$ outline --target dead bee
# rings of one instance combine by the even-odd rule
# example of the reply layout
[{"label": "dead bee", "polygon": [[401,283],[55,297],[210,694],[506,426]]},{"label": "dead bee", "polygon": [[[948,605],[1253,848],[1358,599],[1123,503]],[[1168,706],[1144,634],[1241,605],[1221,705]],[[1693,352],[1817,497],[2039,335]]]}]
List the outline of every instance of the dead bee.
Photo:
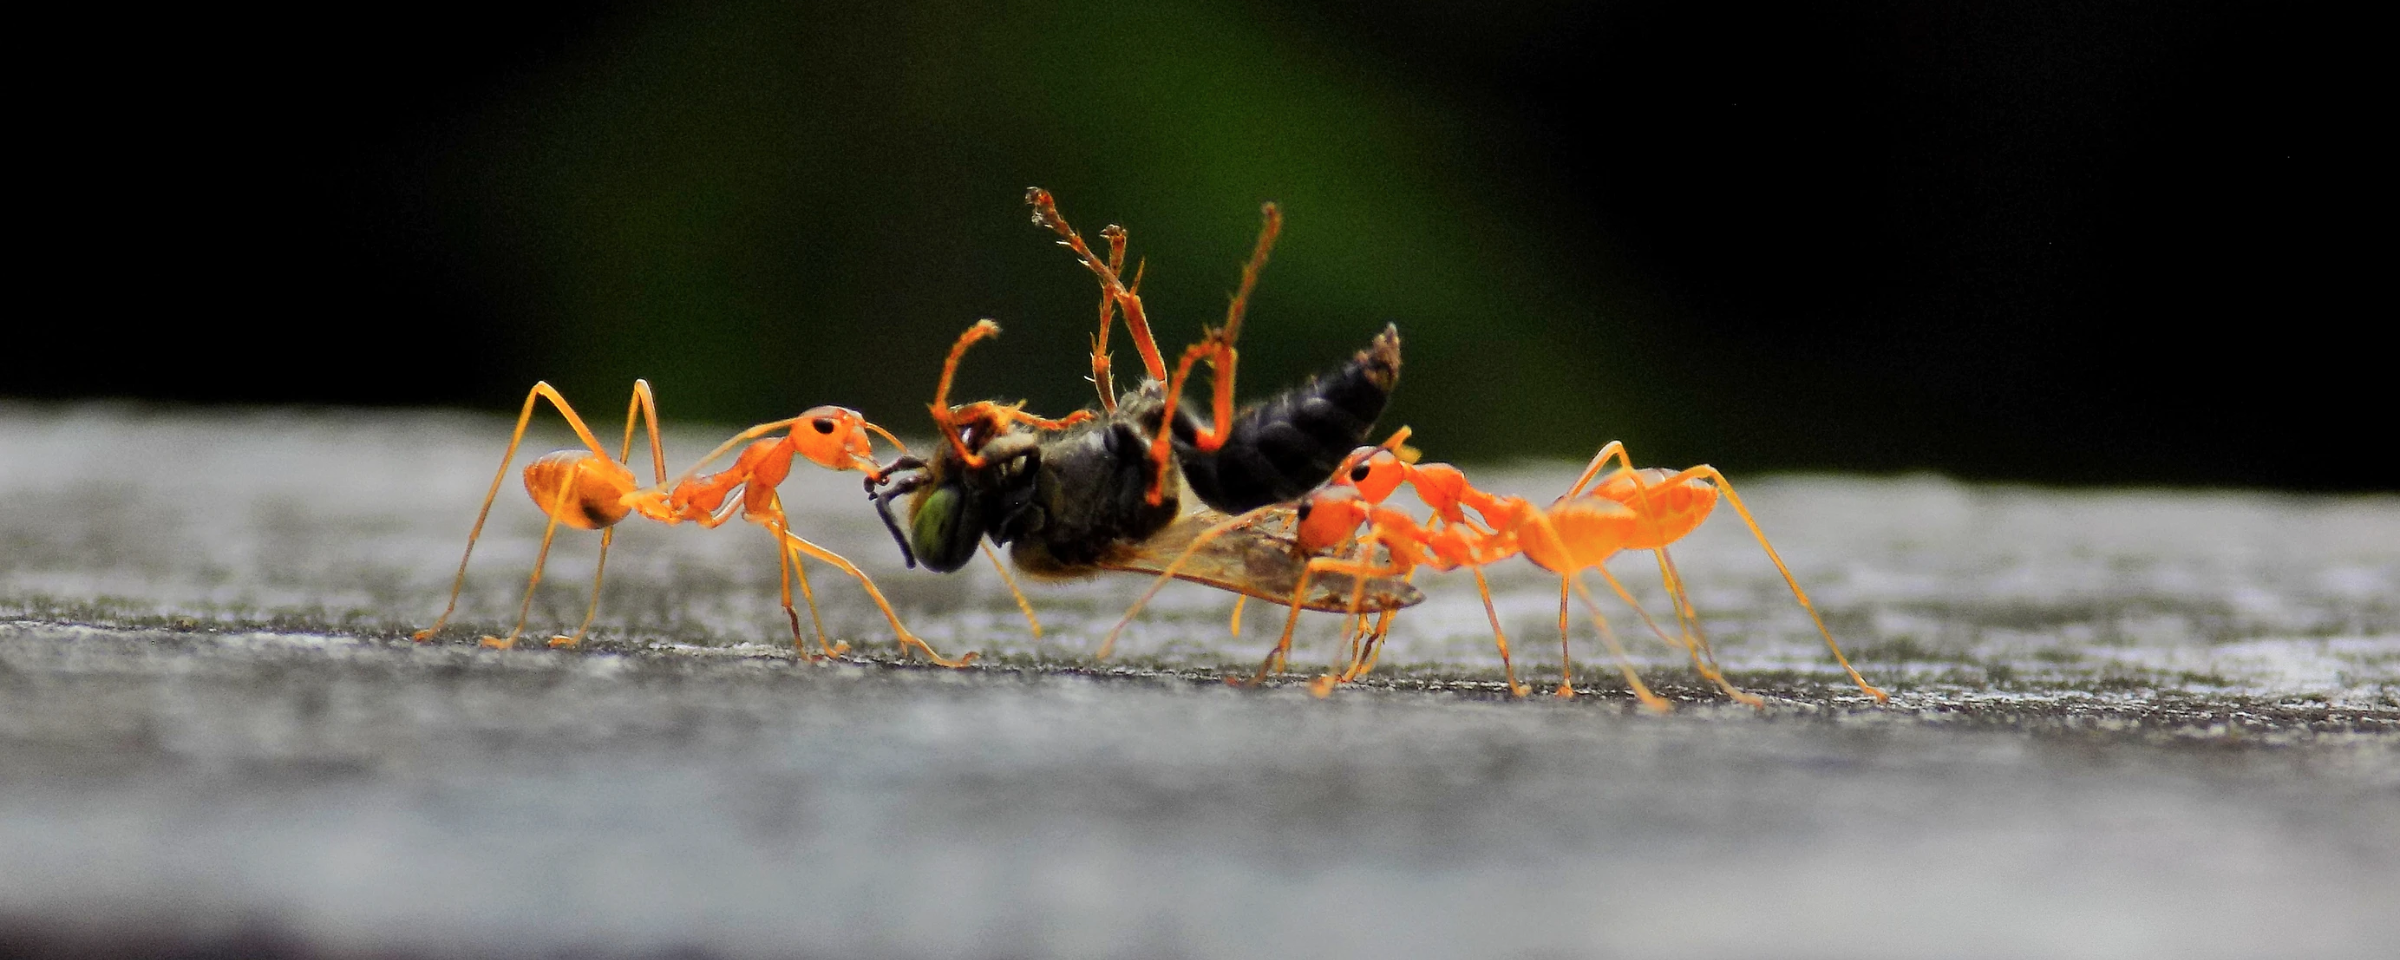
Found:
[{"label": "dead bee", "polygon": [[[1120,280],[1125,234],[1115,226],[1104,232],[1112,253],[1104,263],[1065,222],[1046,191],[1029,192],[1036,223],[1054,231],[1101,282],[1101,331],[1094,341],[1093,368],[1101,404],[1054,420],[1026,413],[1021,405],[979,401],[952,408],[946,400],[958,365],[969,346],[1000,331],[991,320],[980,321],[960,336],[945,363],[931,411],[945,442],[930,461],[904,458],[869,478],[868,491],[908,563],[947,573],[963,566],[985,538],[1008,547],[1017,567],[1041,577],[1070,577],[1104,569],[1158,574],[1204,530],[1238,514],[1289,502],[1322,483],[1371,430],[1400,374],[1400,341],[1390,325],[1340,369],[1236,413],[1232,409],[1234,343],[1250,292],[1281,225],[1272,204],[1223,327],[1207,331],[1170,374],[1152,339],[1138,293]],[[1251,524],[1207,542],[1175,571],[1181,578],[1279,603],[1289,603],[1308,561],[1287,537]],[[1107,339],[1115,313],[1121,310],[1149,375],[1140,386],[1115,396],[1108,375]],[[1210,361],[1214,417],[1203,426],[1177,403],[1195,362]],[[1423,594],[1398,578],[1371,578],[1364,587],[1365,610],[1399,609],[1420,602]],[[1308,609],[1351,611],[1354,583],[1343,576],[1319,576],[1302,603]],[[907,529],[892,514],[890,502],[908,496]]]}]

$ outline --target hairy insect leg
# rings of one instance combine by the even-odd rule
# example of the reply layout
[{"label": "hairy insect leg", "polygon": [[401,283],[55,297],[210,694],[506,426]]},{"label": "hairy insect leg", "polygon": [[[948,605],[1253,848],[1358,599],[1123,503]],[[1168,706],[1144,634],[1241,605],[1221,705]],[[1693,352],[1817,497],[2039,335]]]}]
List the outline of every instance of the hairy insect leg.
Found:
[{"label": "hairy insect leg", "polygon": [[787,526],[779,532],[787,548],[811,556],[836,567],[856,579],[886,617],[903,650],[916,649],[935,664],[948,667],[963,667],[978,657],[977,652],[968,652],[955,659],[944,657],[925,642],[906,629],[889,603],[867,575],[844,557],[792,533]]},{"label": "hairy insect leg", "polygon": [[992,564],[1011,594],[1026,620],[1033,638],[1039,640],[1044,632],[1030,602],[987,539],[979,543],[982,552]]},{"label": "hairy insect leg", "polygon": [[[539,401],[546,399],[560,412],[577,435],[593,453],[606,458],[605,449],[563,397],[546,382],[537,382],[529,391],[523,403],[511,437],[473,525],[444,610],[431,627],[415,632],[411,637],[419,642],[431,640],[442,629],[453,614],[463,586],[469,561],[499,491],[506,480],[511,464],[529,426],[531,417]],[[636,381],[636,397],[648,395],[646,382]]]},{"label": "hairy insect leg", "polygon": [[[1037,187],[1028,188],[1026,200],[1033,208],[1032,222],[1059,235],[1061,245],[1066,247],[1094,274],[1106,293],[1114,299],[1123,313],[1129,332],[1144,362],[1147,377],[1154,380],[1164,380],[1166,368],[1151,331],[1138,292],[1138,278],[1134,287],[1129,287],[1122,281],[1115,264],[1121,264],[1121,256],[1112,262],[1102,262],[1056,208],[1054,197],[1047,191]],[[1117,238],[1111,238],[1112,254],[1121,242],[1121,229]]]},{"label": "hairy insect leg", "polygon": [[[1092,342],[1091,355],[1092,380],[1098,394],[1101,410],[1107,415],[1116,411],[1116,399],[1108,347],[1116,313],[1116,298],[1113,292],[1103,283],[1098,303],[1099,329]],[[1108,265],[1110,273],[1114,274],[1121,270],[1127,239],[1126,233],[1122,227],[1113,224],[1103,228],[1102,235],[1110,250]],[[1138,288],[1138,277],[1133,286]]]},{"label": "hairy insect leg", "polygon": [[1238,356],[1235,344],[1254,286],[1280,233],[1282,221],[1279,209],[1273,202],[1262,205],[1262,226],[1251,256],[1245,264],[1237,291],[1229,305],[1225,325],[1206,333],[1201,342],[1188,347],[1168,385],[1163,414],[1150,453],[1156,472],[1146,498],[1153,505],[1161,503],[1171,454],[1171,440],[1176,408],[1193,364],[1203,356],[1209,361],[1212,388],[1211,425],[1195,437],[1195,446],[1210,453],[1220,449],[1233,430],[1233,404]]}]

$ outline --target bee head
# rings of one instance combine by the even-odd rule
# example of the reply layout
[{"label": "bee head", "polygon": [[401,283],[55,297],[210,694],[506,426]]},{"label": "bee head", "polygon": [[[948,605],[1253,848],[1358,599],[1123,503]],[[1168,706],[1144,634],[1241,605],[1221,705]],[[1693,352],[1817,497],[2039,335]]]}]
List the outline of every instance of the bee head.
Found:
[{"label": "bee head", "polygon": [[985,534],[985,522],[981,502],[962,483],[953,480],[926,485],[912,497],[908,540],[903,549],[913,548],[914,557],[929,569],[939,572],[955,571],[968,562]]}]

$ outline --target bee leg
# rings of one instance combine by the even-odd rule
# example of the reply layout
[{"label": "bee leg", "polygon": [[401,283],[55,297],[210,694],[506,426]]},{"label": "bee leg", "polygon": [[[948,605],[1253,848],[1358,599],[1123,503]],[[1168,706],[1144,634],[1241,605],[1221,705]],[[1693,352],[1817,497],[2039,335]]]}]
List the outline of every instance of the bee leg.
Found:
[{"label": "bee leg", "polygon": [[1037,640],[1041,638],[1043,631],[1040,623],[1029,601],[987,539],[979,543],[983,553],[990,561],[1008,589],[1029,625],[1032,637]]},{"label": "bee leg", "polygon": [[1204,356],[1210,361],[1213,423],[1193,440],[1198,449],[1212,453],[1220,449],[1233,430],[1233,399],[1238,355],[1234,346],[1254,287],[1280,232],[1282,221],[1279,209],[1273,202],[1262,205],[1262,227],[1249,260],[1245,264],[1237,291],[1228,307],[1225,325],[1205,333],[1201,341],[1186,349],[1168,386],[1163,413],[1150,453],[1156,472],[1147,500],[1154,505],[1162,502],[1167,470],[1172,458],[1171,437],[1176,421],[1176,407],[1193,364]]},{"label": "bee leg", "polygon": [[1166,368],[1151,331],[1138,292],[1138,267],[1136,282],[1130,287],[1122,281],[1120,273],[1124,235],[1122,228],[1113,226],[1103,229],[1103,236],[1109,240],[1112,257],[1104,263],[1057,210],[1054,198],[1048,191],[1034,187],[1027,190],[1026,201],[1033,207],[1032,222],[1059,235],[1060,240],[1097,279],[1105,294],[1122,310],[1129,333],[1144,363],[1147,376],[1154,380],[1165,380]]},{"label": "bee leg", "polygon": [[[1116,399],[1108,347],[1116,312],[1116,296],[1104,283],[1098,303],[1099,329],[1092,342],[1091,353],[1092,380],[1099,398],[1100,407],[1104,414],[1115,414]],[[1116,275],[1121,269],[1128,237],[1122,227],[1111,225],[1102,229],[1102,235],[1109,245],[1108,272]],[[1155,343],[1148,345],[1149,353],[1156,354]],[[1137,278],[1133,287],[1139,287]]]}]

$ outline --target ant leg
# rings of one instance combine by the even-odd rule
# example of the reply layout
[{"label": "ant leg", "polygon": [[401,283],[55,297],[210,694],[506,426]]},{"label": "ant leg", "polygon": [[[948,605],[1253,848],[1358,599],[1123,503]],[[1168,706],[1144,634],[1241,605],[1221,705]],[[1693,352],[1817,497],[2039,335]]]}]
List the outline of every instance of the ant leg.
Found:
[{"label": "ant leg", "polygon": [[[1698,631],[1697,613],[1691,610],[1680,576],[1670,573],[1666,574],[1667,588],[1676,605],[1684,639],[1680,643],[1669,637],[1624,586],[1603,565],[1595,568],[1620,599],[1627,603],[1656,636],[1667,646],[1684,648],[1691,656],[1695,670],[1701,677],[1715,684],[1733,700],[1755,708],[1764,708],[1764,699],[1736,688],[1725,678],[1703,636]],[[1657,551],[1663,562],[1665,557],[1664,547]],[[1672,571],[1670,560],[1666,570]]]},{"label": "ant leg", "polygon": [[[845,641],[837,647],[829,646],[819,611],[802,564],[797,556],[783,546],[783,536],[789,531],[783,524],[787,523],[778,498],[768,525],[769,532],[777,534],[781,605],[786,614],[794,640],[795,651],[807,659],[814,661],[838,656],[850,649]],[[796,572],[803,597],[809,609],[821,653],[816,655],[807,653],[792,598],[792,583]]]},{"label": "ant leg", "polygon": [[553,542],[559,523],[558,517],[565,507],[569,494],[574,488],[573,478],[581,469],[579,464],[569,473],[569,481],[561,485],[559,493],[554,496],[553,509],[546,511],[548,518],[544,536],[531,572],[516,624],[505,638],[483,637],[480,641],[482,646],[500,649],[511,649],[529,616],[530,606],[541,579],[548,552]]},{"label": "ant leg", "polygon": [[981,550],[990,561],[1008,589],[1029,625],[1032,637],[1038,640],[1043,634],[1042,628],[1029,601],[994,550],[993,550],[988,539],[979,543]]},{"label": "ant leg", "polygon": [[1229,635],[1238,638],[1240,634],[1247,595],[1237,594],[1236,601],[1232,608],[1229,623]]},{"label": "ant leg", "polygon": [[943,657],[927,643],[906,630],[894,610],[869,577],[842,556],[794,534],[786,527],[779,532],[788,549],[801,552],[837,567],[857,580],[887,618],[903,650],[912,648],[920,651],[934,664],[949,667],[963,667],[978,657],[977,652],[969,652],[956,659]]},{"label": "ant leg", "polygon": [[[646,425],[657,483],[663,487],[666,480],[666,470],[652,389],[645,379],[636,379],[629,403],[624,434],[618,461],[629,465],[636,426]],[[586,616],[575,632],[568,636],[553,636],[548,643],[553,647],[571,647],[579,644],[595,620],[604,577],[606,560],[613,542],[613,526],[603,530],[591,595]]]},{"label": "ant leg", "polygon": [[605,571],[605,563],[613,538],[614,526],[602,530],[602,537],[587,614],[575,632],[567,636],[552,636],[547,644],[554,648],[577,646],[585,636],[595,619]]},{"label": "ant leg", "polygon": [[1646,708],[1657,713],[1669,712],[1672,708],[1671,704],[1651,691],[1641,680],[1622,646],[1618,641],[1592,596],[1581,580],[1579,574],[1562,574],[1562,579],[1570,580],[1599,629],[1604,642],[1618,663],[1631,689]]},{"label": "ant leg", "polygon": [[1471,567],[1484,606],[1493,629],[1496,645],[1503,664],[1508,689],[1512,697],[1524,698],[1528,690],[1515,679],[1507,641],[1491,597],[1486,578],[1480,566]]},{"label": "ant leg", "polygon": [[666,482],[666,468],[652,389],[645,379],[636,379],[629,407],[623,444],[618,460],[629,466],[637,412],[645,425],[657,481],[662,488]]},{"label": "ant leg", "polygon": [[1867,683],[1843,653],[1818,612],[1743,503],[1729,481],[1712,466],[1702,465],[1685,470],[1668,480],[1673,483],[1686,474],[1706,477],[1721,487],[1729,504],[1733,506],[1783,577],[1799,604],[1809,615],[1838,662],[1858,687],[1881,702],[1888,702],[1888,693]]},{"label": "ant leg", "polygon": [[1595,479],[1608,461],[1615,460],[1628,472],[1633,470],[1627,451],[1622,441],[1610,441],[1599,450],[1562,499],[1570,498],[1579,494]]},{"label": "ant leg", "polygon": [[558,392],[545,382],[537,382],[529,391],[500,464],[470,532],[469,540],[461,559],[445,609],[433,626],[413,633],[411,638],[421,642],[431,640],[442,629],[453,614],[462,589],[469,560],[499,490],[506,479],[516,451],[522,442],[538,400],[547,398],[594,454],[606,457],[605,450],[581,419]]},{"label": "ant leg", "polygon": [[[1299,615],[1303,607],[1309,583],[1318,567],[1316,560],[1312,559],[1308,564],[1304,565],[1290,603],[1290,612],[1280,638],[1262,663],[1258,672],[1247,685],[1254,686],[1262,684],[1268,675],[1284,664],[1289,651]],[[1234,682],[1232,677],[1227,682]]]},{"label": "ant leg", "polygon": [[1569,645],[1570,628],[1569,605],[1569,582],[1567,577],[1562,574],[1559,620],[1559,633],[1562,663],[1562,681],[1555,695],[1561,698],[1571,698],[1574,694],[1571,683],[1572,672]]},{"label": "ant leg", "polygon": [[1303,607],[1309,582],[1318,571],[1344,574],[1356,578],[1399,576],[1410,572],[1414,569],[1388,565],[1379,566],[1370,562],[1318,556],[1310,560],[1303,568],[1291,601],[1291,611],[1284,631],[1276,647],[1262,664],[1259,672],[1249,683],[1253,686],[1261,684],[1273,669],[1286,663],[1299,613]]}]

